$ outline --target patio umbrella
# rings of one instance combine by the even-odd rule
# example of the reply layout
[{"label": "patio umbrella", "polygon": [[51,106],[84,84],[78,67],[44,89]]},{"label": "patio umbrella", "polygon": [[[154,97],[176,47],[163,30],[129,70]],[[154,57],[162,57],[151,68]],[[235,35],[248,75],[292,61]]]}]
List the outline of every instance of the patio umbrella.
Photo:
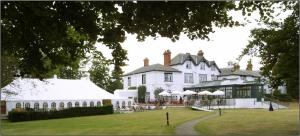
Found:
[{"label": "patio umbrella", "polygon": [[215,91],[211,94],[215,95],[219,95],[217,96],[224,95],[225,95],[225,92],[218,90],[216,91]]},{"label": "patio umbrella", "polygon": [[179,91],[173,91],[172,90],[171,95],[181,95],[183,93]]},{"label": "patio umbrella", "polygon": [[187,90],[183,92],[182,95],[189,95],[198,94],[196,92],[189,90]]},{"label": "patio umbrella", "polygon": [[[225,95],[225,92],[218,90],[216,91],[214,91],[213,94],[217,96],[219,96]],[[219,106],[219,99],[221,98],[218,97],[217,101],[218,99],[218,108]]]},{"label": "patio umbrella", "polygon": [[[207,95],[212,95],[214,94],[206,90],[204,91],[202,91],[197,94],[202,95],[209,96]],[[208,109],[210,109],[210,104],[206,106],[208,106]],[[208,97],[207,100],[208,102]]]},{"label": "patio umbrella", "polygon": [[158,94],[161,96],[171,96],[171,94],[165,91],[162,92]]},{"label": "patio umbrella", "polygon": [[210,92],[205,90],[206,91],[202,91],[197,94],[201,95],[212,95],[214,94]]}]

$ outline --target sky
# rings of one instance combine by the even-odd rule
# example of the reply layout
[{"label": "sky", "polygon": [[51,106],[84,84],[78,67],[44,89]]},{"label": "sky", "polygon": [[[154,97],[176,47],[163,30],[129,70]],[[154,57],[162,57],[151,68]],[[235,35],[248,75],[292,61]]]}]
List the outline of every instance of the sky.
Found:
[{"label": "sky", "polygon": [[[249,17],[248,18],[251,23],[247,23],[245,26],[233,27],[224,27],[220,28],[214,27],[215,32],[209,34],[210,41],[204,40],[192,40],[188,39],[185,35],[181,35],[179,40],[173,43],[170,39],[161,37],[156,39],[155,40],[151,37],[146,38],[146,40],[142,42],[138,42],[135,35],[126,34],[126,40],[121,44],[123,48],[127,50],[128,61],[126,61],[127,66],[123,66],[123,71],[127,73],[132,71],[143,66],[143,61],[146,56],[149,60],[149,65],[158,63],[163,65],[163,52],[168,49],[171,51],[171,58],[175,57],[178,53],[189,53],[195,56],[199,50],[202,50],[206,59],[210,61],[215,61],[219,68],[226,68],[228,65],[228,61],[233,61],[239,63],[241,69],[246,69],[248,59],[252,59],[253,70],[258,70],[262,66],[260,63],[261,59],[257,57],[244,56],[242,60],[238,62],[237,59],[241,53],[248,43],[250,39],[250,30],[256,28],[263,27],[254,20],[259,18],[258,12]],[[111,50],[104,46],[99,43],[96,44],[98,50],[99,50],[103,53],[105,57],[112,59]],[[234,20],[246,23],[241,13],[235,11],[229,13],[233,18]],[[285,13],[280,15],[278,18],[279,19],[285,18],[289,13]]]}]

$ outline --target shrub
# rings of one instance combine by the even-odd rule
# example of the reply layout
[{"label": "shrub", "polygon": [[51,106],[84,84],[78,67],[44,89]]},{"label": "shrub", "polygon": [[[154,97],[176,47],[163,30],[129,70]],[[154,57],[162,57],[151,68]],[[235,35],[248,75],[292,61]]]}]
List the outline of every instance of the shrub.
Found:
[{"label": "shrub", "polygon": [[156,88],[154,91],[155,100],[156,99],[160,98],[159,97],[159,93],[163,92],[163,89],[159,87],[160,88]]},{"label": "shrub", "polygon": [[292,101],[292,97],[290,95],[286,94],[279,94],[277,97],[277,98],[279,101],[290,102]]},{"label": "shrub", "polygon": [[138,89],[138,102],[141,103],[145,103],[146,87],[144,86],[139,86]]},{"label": "shrub", "polygon": [[131,86],[133,87],[129,87],[128,90],[133,89],[137,89],[137,87],[135,86]]},{"label": "shrub", "polygon": [[21,110],[19,111],[13,110],[8,113],[8,118],[11,122],[28,121],[33,120],[52,119],[62,118],[73,117],[85,116],[98,115],[112,114],[113,112],[113,106],[111,105],[106,105],[108,106],[94,107],[76,107],[62,110],[56,111],[58,110],[44,111],[29,111]]}]

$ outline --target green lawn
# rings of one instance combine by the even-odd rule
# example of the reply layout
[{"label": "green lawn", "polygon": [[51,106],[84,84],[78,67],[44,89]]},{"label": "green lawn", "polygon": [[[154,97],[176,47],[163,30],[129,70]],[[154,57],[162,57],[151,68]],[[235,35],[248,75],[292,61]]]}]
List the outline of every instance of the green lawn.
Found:
[{"label": "green lawn", "polygon": [[226,135],[230,136],[239,135],[268,135],[272,136],[276,135],[280,136],[285,135],[298,135],[299,121],[299,105],[294,103],[290,105],[289,109],[285,109],[277,110],[273,112],[269,112],[268,110],[264,109],[243,109],[225,110],[223,116],[208,120],[200,123],[195,127],[198,132],[205,135]]},{"label": "green lawn", "polygon": [[[57,134],[61,134],[65,135],[70,134],[86,135],[90,134],[114,134],[127,135],[149,134],[153,135],[166,134],[174,134],[176,126],[186,121],[203,116],[207,115],[212,113],[198,111],[194,111],[189,109],[183,108],[173,108],[165,110],[159,110],[142,112],[138,112],[126,114],[119,114],[96,116],[83,117],[60,119],[33,121],[13,123],[7,121],[3,121],[1,125],[1,133],[9,135],[28,135],[37,134],[41,135],[45,134],[52,135]],[[170,126],[166,126],[166,118],[165,114],[168,110],[169,114],[170,120]]]}]

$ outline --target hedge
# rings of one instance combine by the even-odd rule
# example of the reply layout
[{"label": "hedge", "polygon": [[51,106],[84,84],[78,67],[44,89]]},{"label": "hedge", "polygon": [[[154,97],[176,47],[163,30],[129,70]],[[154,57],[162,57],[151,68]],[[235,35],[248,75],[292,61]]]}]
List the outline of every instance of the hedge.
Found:
[{"label": "hedge", "polygon": [[94,107],[75,107],[62,110],[39,111],[23,110],[14,110],[9,112],[8,115],[8,119],[12,122],[26,121],[35,120],[54,119],[62,118],[75,117],[83,116],[100,115],[112,114],[113,112],[113,106],[111,105],[106,105],[108,106]]},{"label": "hedge", "polygon": [[139,86],[138,89],[138,102],[141,103],[145,103],[146,87],[144,86]]}]

